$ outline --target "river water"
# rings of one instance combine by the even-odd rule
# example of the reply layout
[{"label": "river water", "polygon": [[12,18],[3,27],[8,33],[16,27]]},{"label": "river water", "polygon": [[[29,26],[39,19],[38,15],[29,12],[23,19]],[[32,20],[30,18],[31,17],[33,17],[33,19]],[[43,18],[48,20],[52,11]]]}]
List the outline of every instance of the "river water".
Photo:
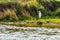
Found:
[{"label": "river water", "polygon": [[45,28],[41,27],[43,28],[35,27],[20,27],[7,25],[0,25],[0,40],[60,40],[60,29],[56,28],[52,29],[53,28]]}]

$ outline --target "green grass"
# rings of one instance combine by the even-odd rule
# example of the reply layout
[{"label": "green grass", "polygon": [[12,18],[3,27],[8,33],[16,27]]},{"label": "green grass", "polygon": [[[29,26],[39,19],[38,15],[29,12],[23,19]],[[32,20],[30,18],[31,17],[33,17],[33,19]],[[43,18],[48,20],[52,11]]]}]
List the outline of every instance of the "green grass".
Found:
[{"label": "green grass", "polygon": [[[31,20],[27,20],[19,22],[0,22],[0,24],[11,25],[21,27],[39,27],[52,28],[60,28],[60,19],[54,18],[56,19],[40,19],[36,20],[38,19]],[[42,22],[44,24],[41,24],[41,25],[36,22]],[[21,24],[21,22],[23,23],[27,23],[25,24]],[[49,23],[46,22],[49,21]]]},{"label": "green grass", "polygon": [[60,22],[60,19],[56,18],[51,18],[53,19],[49,18],[51,19],[40,19],[36,20],[38,19],[29,20],[25,20],[25,22],[41,22],[46,23],[47,21],[54,22]]}]

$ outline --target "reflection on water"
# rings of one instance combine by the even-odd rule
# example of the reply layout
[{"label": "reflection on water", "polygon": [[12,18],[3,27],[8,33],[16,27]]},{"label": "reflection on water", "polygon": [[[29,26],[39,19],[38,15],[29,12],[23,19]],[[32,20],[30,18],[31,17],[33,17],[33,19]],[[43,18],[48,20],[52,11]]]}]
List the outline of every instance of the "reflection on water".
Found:
[{"label": "reflection on water", "polygon": [[48,28],[44,28],[32,27],[22,27],[10,26],[4,25],[0,25],[0,40],[60,40],[60,29],[55,28],[55,29]]}]

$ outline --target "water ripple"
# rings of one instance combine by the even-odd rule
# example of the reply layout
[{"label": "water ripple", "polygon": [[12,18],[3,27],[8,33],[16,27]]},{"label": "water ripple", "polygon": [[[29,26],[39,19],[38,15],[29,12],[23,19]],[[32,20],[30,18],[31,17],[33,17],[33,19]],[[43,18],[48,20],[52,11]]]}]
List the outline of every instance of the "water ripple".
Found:
[{"label": "water ripple", "polygon": [[55,29],[49,28],[45,28],[33,27],[19,27],[7,25],[0,25],[0,40],[60,40],[60,29],[56,28]]}]

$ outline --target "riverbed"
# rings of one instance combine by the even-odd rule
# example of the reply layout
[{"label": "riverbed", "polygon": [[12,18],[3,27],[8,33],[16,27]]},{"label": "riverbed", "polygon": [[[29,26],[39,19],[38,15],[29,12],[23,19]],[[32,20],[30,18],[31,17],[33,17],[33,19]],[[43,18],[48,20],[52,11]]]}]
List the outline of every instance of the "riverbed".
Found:
[{"label": "riverbed", "polygon": [[8,25],[0,25],[0,40],[60,40],[60,29],[56,28],[48,28],[40,27],[42,28],[38,27],[20,27]]}]

